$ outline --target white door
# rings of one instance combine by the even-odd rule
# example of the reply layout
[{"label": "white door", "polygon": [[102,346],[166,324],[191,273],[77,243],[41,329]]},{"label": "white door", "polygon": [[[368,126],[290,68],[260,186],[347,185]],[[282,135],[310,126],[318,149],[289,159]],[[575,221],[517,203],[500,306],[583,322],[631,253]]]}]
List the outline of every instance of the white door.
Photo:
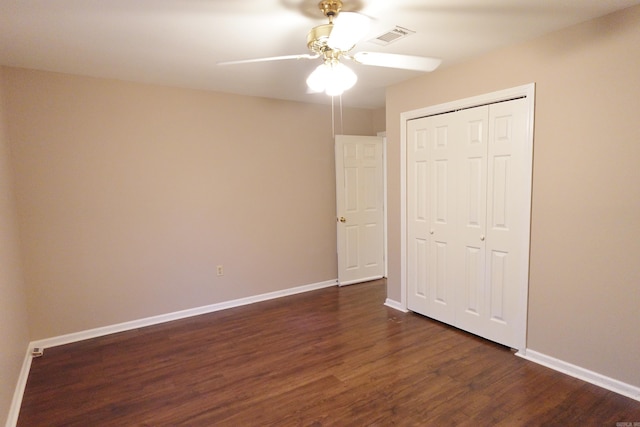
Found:
[{"label": "white door", "polygon": [[429,283],[427,279],[430,270],[429,257],[430,204],[428,197],[429,174],[431,169],[429,162],[428,146],[433,143],[432,141],[434,130],[432,117],[407,121],[406,154],[407,164],[406,168],[407,240],[407,301],[408,309],[420,313],[428,312],[429,299],[427,287]]},{"label": "white door", "polygon": [[457,194],[458,216],[457,215],[459,257],[456,297],[456,325],[468,331],[491,339],[486,332],[486,312],[485,308],[486,286],[486,249],[487,181],[487,158],[489,131],[489,105],[456,112],[455,117],[459,132],[457,143],[459,168]]},{"label": "white door", "polygon": [[407,172],[409,177],[407,186],[408,200],[409,266],[408,279],[410,296],[408,300],[410,309],[422,313],[429,313],[429,316],[443,322],[453,323],[455,306],[455,273],[456,264],[455,241],[457,228],[455,189],[457,178],[456,173],[457,163],[455,159],[457,126],[452,122],[450,114],[409,121],[408,126],[407,158],[409,158]]},{"label": "white door", "polygon": [[522,276],[528,272],[528,261],[520,252],[528,243],[528,224],[523,223],[530,195],[529,179],[521,175],[531,169],[521,166],[529,159],[525,154],[527,123],[527,104],[525,98],[408,121],[407,126],[407,283],[409,309],[500,343],[517,348],[521,345],[521,300],[528,289],[522,287]]},{"label": "white door", "polygon": [[526,306],[522,309],[521,301],[526,301],[527,287],[517,284],[528,284],[529,261],[528,257],[529,235],[529,210],[531,195],[530,154],[526,143],[528,106],[526,98],[490,105],[487,168],[486,262],[483,325],[483,335],[492,340],[516,348],[522,347],[525,338],[519,335],[519,325],[526,325]]},{"label": "white door", "polygon": [[379,137],[335,135],[336,166],[338,281],[341,286],[381,278],[384,274],[384,174],[383,139]]}]

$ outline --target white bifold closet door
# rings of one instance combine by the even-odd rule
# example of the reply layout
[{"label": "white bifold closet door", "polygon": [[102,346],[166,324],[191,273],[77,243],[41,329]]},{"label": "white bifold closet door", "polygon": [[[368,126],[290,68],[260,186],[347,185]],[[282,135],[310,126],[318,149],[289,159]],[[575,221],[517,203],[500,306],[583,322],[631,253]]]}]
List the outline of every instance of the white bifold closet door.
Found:
[{"label": "white bifold closet door", "polygon": [[528,274],[528,261],[521,252],[523,238],[528,239],[529,224],[524,224],[522,209],[530,205],[522,199],[531,196],[530,188],[523,188],[529,180],[521,175],[528,169],[518,167],[526,160],[527,108],[524,98],[407,121],[407,266],[408,306],[411,310],[502,344],[516,348],[522,343],[522,292],[528,292],[522,285],[522,274]]}]

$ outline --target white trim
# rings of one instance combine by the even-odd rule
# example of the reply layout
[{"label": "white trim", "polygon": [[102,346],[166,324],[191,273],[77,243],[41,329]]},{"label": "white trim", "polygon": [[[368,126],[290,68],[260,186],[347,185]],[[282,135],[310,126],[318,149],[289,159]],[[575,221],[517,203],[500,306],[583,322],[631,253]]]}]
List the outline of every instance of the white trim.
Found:
[{"label": "white trim", "polygon": [[384,277],[388,277],[388,213],[387,208],[388,204],[387,191],[388,178],[387,165],[387,148],[388,150],[387,142],[386,131],[383,137],[383,242],[384,272]]},{"label": "white trim", "polygon": [[26,353],[16,385],[13,396],[6,423],[6,427],[16,427],[22,402],[32,361],[31,350],[32,346],[29,346]]},{"label": "white trim", "polygon": [[401,298],[399,302],[399,306],[402,311],[408,311],[407,290],[407,208],[407,187],[406,176],[407,150],[406,145],[407,135],[406,130],[407,126],[407,122],[412,116],[408,113],[401,113],[401,118],[400,131],[401,135],[400,146],[400,179],[401,201],[400,208],[401,246],[400,250],[401,262],[400,280],[401,286]]},{"label": "white trim", "polygon": [[330,280],[328,281],[281,290],[200,307],[140,319],[64,335],[30,342],[30,350],[34,347],[48,348],[120,332],[163,323],[218,311],[259,302],[306,292],[333,286],[337,285],[337,280]]},{"label": "white trim", "polygon": [[387,298],[385,301],[384,305],[393,309],[406,313],[408,312],[407,308],[405,307],[400,303],[394,300]]},{"label": "white trim", "polygon": [[[489,93],[435,105],[409,111],[401,113],[401,124],[405,125],[406,121],[435,114],[439,114],[466,108],[470,108],[482,105],[499,102],[520,97],[526,97],[532,100],[535,92],[535,82],[524,85]],[[530,117],[533,117],[531,112]]]},{"label": "white trim", "polygon": [[552,369],[595,385],[635,400],[640,401],[640,387],[629,384],[567,362],[555,358],[533,350],[527,349],[524,352],[520,351],[516,353],[517,356]]},{"label": "white trim", "polygon": [[[527,157],[525,162],[527,181],[523,184],[532,189],[533,145],[534,129],[535,83],[524,85],[463,99],[400,113],[400,137],[401,211],[401,246],[400,250],[401,258],[401,295],[400,306],[406,310],[408,306],[407,297],[407,239],[407,220],[406,216],[407,190],[406,173],[407,151],[407,135],[406,131],[407,123],[410,120],[451,111],[504,101],[515,98],[526,97],[528,102],[527,145],[525,152]],[[523,351],[526,347],[526,339],[528,296],[528,292],[521,292],[518,311],[522,316],[515,321],[519,332],[517,349]],[[531,199],[527,200],[528,206],[523,210],[526,216],[523,220],[528,226],[523,234],[523,242],[522,253],[528,267],[529,263],[530,232],[531,216]],[[528,288],[529,267],[522,272],[520,280]]]},{"label": "white trim", "polygon": [[383,253],[384,261],[384,277],[388,277],[388,230],[387,191],[388,174],[387,167],[387,151],[388,147],[387,142],[387,136],[386,131],[376,133],[377,136],[382,138],[383,142],[383,243],[384,249]]},{"label": "white trim", "polygon": [[385,276],[378,275],[376,276],[368,277],[342,282],[338,282],[338,286],[340,286],[340,287],[349,285],[362,283],[366,282],[380,279],[384,277]]}]

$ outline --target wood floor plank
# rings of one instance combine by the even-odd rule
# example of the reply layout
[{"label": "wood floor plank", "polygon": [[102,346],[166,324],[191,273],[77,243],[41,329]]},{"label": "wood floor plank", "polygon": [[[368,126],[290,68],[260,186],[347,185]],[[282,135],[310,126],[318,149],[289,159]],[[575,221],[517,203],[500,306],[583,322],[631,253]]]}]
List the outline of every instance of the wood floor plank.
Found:
[{"label": "wood floor plank", "polygon": [[468,425],[613,425],[617,422],[640,422],[640,403],[514,356],[509,349],[416,314],[399,312],[383,305],[386,295],[384,280],[340,288],[334,287],[47,349],[44,356],[33,360],[19,418],[18,426],[324,426],[358,425],[379,426]]}]

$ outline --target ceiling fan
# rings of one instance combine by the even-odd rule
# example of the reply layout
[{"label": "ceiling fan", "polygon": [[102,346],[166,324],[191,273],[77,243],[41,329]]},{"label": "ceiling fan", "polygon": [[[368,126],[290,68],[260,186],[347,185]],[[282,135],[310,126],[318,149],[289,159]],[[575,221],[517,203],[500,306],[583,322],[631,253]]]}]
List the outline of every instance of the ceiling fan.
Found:
[{"label": "ceiling fan", "polygon": [[325,92],[331,96],[340,95],[355,84],[357,80],[356,74],[339,60],[343,58],[365,65],[429,72],[435,70],[441,63],[440,59],[427,57],[375,52],[359,52],[351,53],[358,41],[368,33],[369,20],[367,16],[353,12],[341,12],[343,4],[341,0],[323,0],[317,5],[330,23],[317,26],[311,29],[307,36],[307,46],[312,53],[308,54],[289,55],[233,61],[221,62],[217,65],[229,65],[270,61],[297,59],[322,59],[322,64],[315,69],[307,79],[307,84],[312,92]]}]

